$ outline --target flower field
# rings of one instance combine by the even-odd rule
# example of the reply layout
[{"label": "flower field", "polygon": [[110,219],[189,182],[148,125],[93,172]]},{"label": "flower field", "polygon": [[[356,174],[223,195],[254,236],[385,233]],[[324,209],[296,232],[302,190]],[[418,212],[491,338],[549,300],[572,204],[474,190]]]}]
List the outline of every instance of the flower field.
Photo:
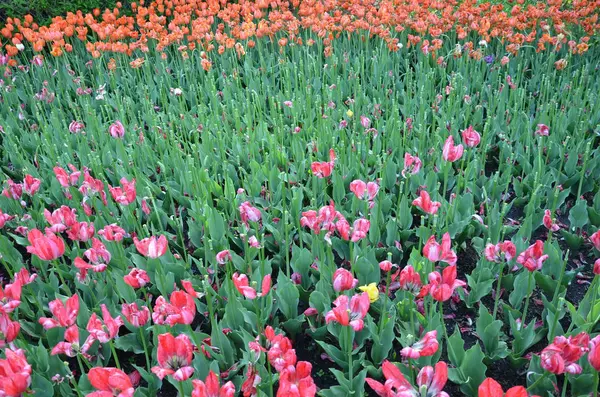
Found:
[{"label": "flower field", "polygon": [[600,355],[600,1],[560,1],[268,0],[246,1],[155,0],[121,5],[113,10],[75,11],[41,27],[28,15],[0,22],[0,397],[90,396],[297,397],[327,396],[442,397],[598,396]]}]

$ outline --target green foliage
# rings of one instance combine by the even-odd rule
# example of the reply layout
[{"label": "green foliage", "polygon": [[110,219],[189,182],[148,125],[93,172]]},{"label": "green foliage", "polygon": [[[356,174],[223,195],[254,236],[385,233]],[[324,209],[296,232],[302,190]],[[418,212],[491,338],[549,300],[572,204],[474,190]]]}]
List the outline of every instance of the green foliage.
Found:
[{"label": "green foliage", "polygon": [[[74,12],[80,10],[85,13],[90,12],[97,7],[102,10],[108,8],[112,9],[116,6],[117,0],[11,0],[0,2],[0,22],[9,17],[21,18],[28,14],[33,15],[35,23],[42,24],[50,23],[52,18],[56,16],[63,16],[70,12]],[[124,8],[129,9],[130,0],[121,1]]]}]

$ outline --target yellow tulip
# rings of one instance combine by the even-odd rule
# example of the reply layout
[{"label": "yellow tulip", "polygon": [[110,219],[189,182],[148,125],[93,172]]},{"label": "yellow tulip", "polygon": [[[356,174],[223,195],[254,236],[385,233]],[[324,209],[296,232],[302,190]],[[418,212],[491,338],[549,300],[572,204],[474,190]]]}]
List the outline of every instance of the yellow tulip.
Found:
[{"label": "yellow tulip", "polygon": [[372,303],[378,300],[379,295],[379,291],[376,283],[371,283],[368,285],[359,287],[360,290],[367,293],[369,297],[371,303]]},{"label": "yellow tulip", "polygon": [[354,111],[349,110],[348,109],[346,113],[349,118],[352,118],[354,113],[352,112]]}]

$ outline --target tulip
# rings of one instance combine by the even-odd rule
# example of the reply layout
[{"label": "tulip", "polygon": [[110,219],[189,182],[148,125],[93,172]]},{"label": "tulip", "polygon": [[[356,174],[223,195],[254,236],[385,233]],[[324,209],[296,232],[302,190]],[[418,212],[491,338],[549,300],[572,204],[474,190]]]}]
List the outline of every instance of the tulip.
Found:
[{"label": "tulip", "polygon": [[547,125],[543,124],[538,124],[537,127],[535,134],[541,136],[548,136],[549,134],[549,128]]},{"label": "tulip", "polygon": [[120,121],[115,121],[114,123],[110,125],[108,131],[113,138],[123,138],[125,134],[125,129],[123,125]]},{"label": "tulip", "polygon": [[65,341],[62,341],[56,344],[51,351],[51,355],[55,355],[64,354],[70,357],[75,357],[79,351],[79,329],[77,325],[71,325],[65,332],[64,337]]},{"label": "tulip", "polygon": [[471,126],[469,126],[469,127],[461,132],[462,138],[465,145],[469,147],[473,147],[477,146],[480,142],[481,138],[479,133]]},{"label": "tulip", "polygon": [[20,329],[20,325],[19,321],[12,321],[9,316],[7,312],[0,310],[0,348],[4,349],[7,345],[12,343],[17,337],[19,333]]},{"label": "tulip", "polygon": [[124,372],[119,369],[110,367],[105,368],[95,367],[88,372],[88,380],[94,388],[102,391],[89,394],[87,396],[102,397],[114,396],[121,397],[133,397],[135,390],[129,377]]},{"label": "tulip", "polygon": [[304,361],[300,361],[295,366],[291,365],[281,371],[279,382],[279,388],[276,397],[289,397],[293,396],[306,397],[314,397],[316,394],[317,388],[311,376],[312,365],[308,362]]},{"label": "tulip", "polygon": [[551,211],[547,209],[544,211],[543,222],[544,226],[549,230],[553,232],[559,231],[560,227],[553,220],[551,216]]},{"label": "tulip", "polygon": [[54,233],[60,233],[66,230],[70,227],[77,223],[76,214],[76,210],[64,205],[59,208],[53,211],[52,213],[46,209],[44,211],[44,216],[46,221],[52,226],[48,229]]},{"label": "tulip", "polygon": [[350,190],[355,194],[357,198],[361,199],[367,199],[371,202],[377,194],[379,189],[379,185],[375,182],[370,182],[366,183],[361,180],[355,180],[350,183]]},{"label": "tulip", "polygon": [[406,178],[406,173],[412,174],[416,174],[420,171],[422,164],[421,160],[417,156],[413,156],[408,153],[405,153],[404,160],[404,166],[402,172],[402,176]]},{"label": "tulip", "polygon": [[124,177],[120,179],[120,183],[123,187],[113,187],[109,185],[109,191],[114,200],[118,203],[124,205],[128,205],[135,201],[136,197],[136,179],[129,181]]},{"label": "tulip", "polygon": [[231,254],[229,250],[223,250],[216,254],[216,259],[218,264],[223,265],[229,261],[233,260]]},{"label": "tulip", "polygon": [[364,323],[363,319],[366,315],[370,306],[370,300],[367,293],[362,293],[353,296],[351,299],[345,295],[340,295],[333,303],[335,307],[333,309],[326,313],[325,319],[327,324],[331,322],[336,322],[344,326],[351,326],[356,331],[360,331],[364,327]]},{"label": "tulip", "polygon": [[431,201],[430,196],[427,191],[421,189],[420,193],[420,197],[413,200],[412,205],[416,206],[425,212],[432,215],[436,214],[438,210],[441,206],[441,203],[436,201]]},{"label": "tulip", "polygon": [[144,325],[148,322],[150,316],[150,312],[147,306],[142,306],[142,309],[140,310],[135,302],[129,304],[122,303],[122,313],[129,323],[135,327],[140,327]]},{"label": "tulip", "polygon": [[64,241],[49,230],[47,230],[45,235],[37,229],[32,229],[27,235],[29,242],[31,245],[26,248],[28,252],[37,256],[42,260],[50,261],[56,259],[64,254],[65,248]]},{"label": "tulip", "polygon": [[600,335],[599,335],[590,340],[589,344],[589,348],[588,361],[589,363],[595,370],[600,372]]},{"label": "tulip", "polygon": [[229,381],[219,388],[219,381],[217,375],[211,370],[210,370],[204,382],[196,379],[192,380],[193,388],[192,393],[192,397],[234,397],[235,393],[235,385],[230,381]]},{"label": "tulip", "polygon": [[352,242],[356,242],[366,237],[370,227],[370,221],[363,218],[361,218],[354,221],[352,233],[350,239]]},{"label": "tulip", "polygon": [[138,268],[133,268],[129,274],[125,275],[123,279],[124,279],[125,283],[136,289],[143,287],[151,281],[146,271]]},{"label": "tulip", "polygon": [[411,346],[403,348],[401,351],[401,356],[413,359],[417,359],[423,357],[431,356],[437,352],[439,346],[439,342],[437,340],[437,330],[432,330],[434,331],[427,332],[422,339],[415,343]]},{"label": "tulip", "polygon": [[253,206],[247,201],[242,203],[239,207],[240,214],[242,222],[244,225],[248,226],[248,221],[257,222],[261,220],[262,215],[259,209]]},{"label": "tulip", "polygon": [[524,252],[519,255],[516,262],[522,265],[529,271],[531,272],[541,269],[544,261],[549,257],[543,254],[544,248],[544,244],[541,240],[537,240],[534,244],[528,247]]},{"label": "tulip", "polygon": [[442,240],[442,244],[437,243],[435,236],[431,236],[428,240],[423,248],[423,255],[432,262],[443,261],[451,265],[455,265],[457,261],[457,257],[455,252],[451,248],[451,241],[449,233],[444,233]]},{"label": "tulip", "polygon": [[113,223],[104,227],[104,228],[98,231],[98,235],[102,236],[105,240],[112,241],[121,241],[127,234],[124,229]]},{"label": "tulip", "polygon": [[160,235],[160,237],[152,236],[148,238],[145,238],[141,241],[136,237],[133,238],[134,245],[139,253],[144,256],[151,258],[158,258],[162,256],[166,253],[168,247],[168,243],[166,238],[164,235]]},{"label": "tulip", "polygon": [[351,272],[343,268],[339,268],[334,272],[333,279],[333,287],[336,292],[340,292],[356,288],[358,281],[356,278],[354,278]]},{"label": "tulip", "polygon": [[168,333],[158,335],[157,361],[159,365],[152,368],[152,372],[158,376],[161,380],[166,376],[172,376],[175,381],[184,381],[191,377],[194,371],[191,365],[193,356],[193,347],[191,342],[187,335],[181,334],[176,337]]},{"label": "tulip", "polygon": [[[94,340],[98,340],[101,343],[106,343],[118,336],[119,328],[124,324],[122,318],[119,316],[113,319],[105,304],[100,304],[103,318],[101,322],[96,313],[92,313],[88,322],[86,328],[89,333],[88,337],[84,344],[87,347],[91,346]],[[84,351],[89,350],[84,347]]]},{"label": "tulip", "polygon": [[85,242],[92,238],[95,232],[95,228],[93,223],[83,222],[75,222],[70,228],[67,232],[67,236],[73,241],[78,241]]},{"label": "tulip", "polygon": [[540,364],[545,370],[558,375],[566,372],[572,374],[577,374],[581,373],[582,369],[576,362],[582,357],[585,352],[589,350],[588,346],[590,339],[588,333],[582,332],[575,336],[559,336],[555,337],[553,343],[543,349],[540,355]]},{"label": "tulip", "polygon": [[320,178],[325,178],[330,176],[333,170],[335,163],[336,156],[334,150],[330,149],[329,153],[330,161],[328,162],[313,162],[311,165],[311,169],[314,175]]},{"label": "tulip", "polygon": [[372,303],[378,300],[379,296],[379,290],[376,283],[371,283],[367,285],[359,287],[359,291],[360,290],[367,293],[370,301],[370,303]]},{"label": "tulip", "polygon": [[59,299],[55,299],[48,304],[50,310],[54,317],[52,318],[41,317],[38,321],[43,327],[46,330],[57,327],[68,327],[75,324],[79,310],[79,299],[78,295],[73,295],[64,303]]},{"label": "tulip", "polygon": [[600,251],[600,229],[590,236],[590,240],[596,249],[596,250]]},{"label": "tulip", "polygon": [[41,184],[41,180],[34,177],[28,174],[27,174],[24,179],[23,184],[23,189],[28,195],[33,196],[39,189]]},{"label": "tulip", "polygon": [[431,295],[434,299],[441,302],[450,299],[456,288],[466,286],[466,282],[456,279],[457,275],[456,265],[447,266],[443,271],[441,276],[437,271],[429,274],[429,283],[428,287]]},{"label": "tulip", "polygon": [[450,135],[445,142],[443,149],[443,158],[445,161],[454,162],[458,160],[462,157],[464,149],[462,144],[455,146],[453,137]]},{"label": "tulip", "polygon": [[26,393],[31,383],[31,379],[32,367],[27,361],[23,350],[21,349],[14,351],[10,349],[4,349],[5,359],[0,359],[0,396],[21,396]]}]

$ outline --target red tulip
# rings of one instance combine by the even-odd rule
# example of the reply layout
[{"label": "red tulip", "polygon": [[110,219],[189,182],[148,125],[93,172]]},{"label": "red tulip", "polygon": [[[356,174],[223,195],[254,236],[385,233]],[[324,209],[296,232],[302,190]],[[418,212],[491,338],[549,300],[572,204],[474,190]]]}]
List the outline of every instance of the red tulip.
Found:
[{"label": "red tulip", "polygon": [[544,211],[543,222],[544,226],[549,230],[553,232],[555,232],[559,230],[560,226],[554,222],[551,216],[551,211],[547,209]]},{"label": "red tulip", "polygon": [[448,373],[447,364],[441,360],[435,365],[435,369],[430,366],[423,367],[417,376],[417,385],[419,386],[419,390],[426,390],[426,396],[443,397],[449,397],[449,395],[442,390],[446,383],[448,378]]},{"label": "red tulip", "polygon": [[102,236],[105,240],[112,241],[121,241],[127,234],[124,229],[123,229],[116,224],[111,224],[106,226],[102,229],[98,231],[98,235]]},{"label": "red tulip", "polygon": [[355,220],[353,225],[352,234],[350,239],[352,242],[356,242],[366,237],[369,231],[370,227],[370,221],[363,218]]},{"label": "red tulip", "polygon": [[121,187],[113,187],[109,185],[109,191],[114,200],[118,203],[124,205],[128,205],[135,201],[136,197],[136,179],[129,181],[124,177],[120,179]]},{"label": "red tulip", "polygon": [[23,189],[28,195],[33,196],[39,189],[41,184],[41,180],[34,177],[28,174],[27,174],[24,179],[23,184]]},{"label": "red tulip", "polygon": [[439,342],[437,340],[437,330],[432,330],[434,331],[427,332],[422,339],[418,341],[411,346],[403,348],[401,351],[401,356],[413,359],[417,359],[423,357],[431,356],[437,352],[439,346]]},{"label": "red tulip", "polygon": [[261,382],[261,378],[258,373],[258,371],[252,364],[248,364],[245,376],[245,380],[241,386],[241,390],[243,394],[243,397],[255,397],[257,393],[257,387]]},{"label": "red tulip", "polygon": [[155,303],[153,310],[152,318],[155,323],[161,325],[166,323],[172,326],[176,324],[186,324],[188,325],[192,323],[196,314],[196,306],[194,301],[194,297],[185,291],[177,290],[179,291],[173,291],[170,296],[170,302],[168,304],[163,296],[158,297]]},{"label": "red tulip", "polygon": [[384,260],[386,261],[381,261],[379,264],[380,269],[385,272],[389,272],[395,265],[390,261],[388,260]]},{"label": "red tulip", "polygon": [[136,237],[133,238],[134,245],[139,253],[144,256],[151,258],[157,258],[163,256],[166,252],[168,247],[168,243],[166,238],[164,235],[160,235],[160,237],[152,236],[148,238],[145,238],[141,241]]},{"label": "red tulip", "polygon": [[233,259],[229,250],[224,250],[217,253],[216,258],[218,264],[222,265]]},{"label": "red tulip", "polygon": [[416,174],[420,171],[422,164],[421,160],[417,156],[413,156],[408,153],[405,153],[404,160],[404,167],[402,171],[402,176],[405,177],[407,173],[412,174]]},{"label": "red tulip", "polygon": [[528,397],[529,395],[526,388],[522,386],[516,386],[511,388],[504,394],[503,390],[500,384],[491,378],[486,378],[483,383],[479,386],[478,393],[478,397],[503,397],[501,396],[510,397]]},{"label": "red tulip", "polygon": [[181,334],[176,337],[168,333],[158,335],[158,343],[157,358],[159,366],[152,367],[152,372],[162,379],[166,376],[173,376],[174,380],[179,381],[185,381],[193,374],[194,370],[191,366],[193,355],[193,347],[191,342],[187,335]]},{"label": "red tulip", "polygon": [[453,137],[450,135],[445,142],[443,149],[443,159],[450,162],[454,162],[458,160],[462,157],[464,149],[462,144],[455,146]]},{"label": "red tulip", "polygon": [[133,268],[130,273],[124,276],[125,283],[136,289],[143,287],[151,281],[146,271],[138,268]]},{"label": "red tulip", "polygon": [[[422,285],[421,279],[419,274],[414,269],[412,265],[408,265],[400,271],[399,276],[398,287],[403,290],[408,291],[414,295],[416,295],[420,292]],[[391,278],[394,280],[398,277],[397,273]]]},{"label": "red tulip", "polygon": [[151,210],[147,202],[146,198],[143,198],[142,201],[141,205],[142,207],[142,211],[147,215],[149,215],[151,212]]},{"label": "red tulip", "polygon": [[139,327],[145,325],[148,321],[150,316],[150,312],[147,306],[142,306],[141,311],[135,302],[129,304],[122,304],[122,313],[129,323],[135,327]]},{"label": "red tulip", "polygon": [[15,218],[15,216],[13,216],[3,213],[1,209],[0,210],[0,229],[1,229],[5,226],[6,222],[7,222]]},{"label": "red tulip", "polygon": [[28,252],[37,256],[43,260],[53,260],[63,255],[65,250],[64,241],[49,230],[47,230],[45,235],[37,229],[32,229],[27,235],[29,242],[31,245],[27,247],[27,252]]},{"label": "red tulip", "polygon": [[437,243],[435,236],[431,236],[428,240],[423,248],[423,255],[432,262],[443,261],[451,265],[455,265],[457,261],[457,257],[455,252],[451,248],[451,239],[449,233],[444,233],[442,240],[442,244]]},{"label": "red tulip", "polygon": [[105,263],[108,264],[111,259],[111,255],[102,242],[96,238],[92,238],[92,247],[88,249],[84,252],[84,256],[89,260],[95,264]]},{"label": "red tulip", "polygon": [[522,265],[528,270],[532,272],[541,269],[544,261],[549,257],[543,254],[544,250],[544,244],[541,240],[537,240],[534,244],[530,246],[523,252],[517,257],[517,262]]},{"label": "red tulip", "polygon": [[590,239],[594,246],[599,252],[600,250],[600,229],[590,236]]},{"label": "red tulip", "polygon": [[600,275],[600,258],[596,260],[593,267],[593,271],[595,275]]},{"label": "red tulip", "polygon": [[259,209],[253,206],[247,201],[242,203],[239,207],[240,215],[242,223],[248,226],[248,221],[255,222],[260,221],[262,215]]},{"label": "red tulip", "polygon": [[76,169],[72,164],[69,164],[69,167],[73,172],[69,174],[67,171],[62,168],[57,166],[53,168],[54,173],[57,180],[58,180],[62,187],[67,188],[78,183],[79,177],[81,176],[81,172]]},{"label": "red tulip", "polygon": [[92,238],[95,232],[95,228],[93,223],[83,222],[75,222],[70,228],[67,232],[67,236],[74,241],[80,241],[84,242]]},{"label": "red tulip", "polygon": [[23,184],[20,184],[14,183],[14,181],[10,179],[7,180],[8,188],[3,190],[2,193],[3,196],[14,199],[15,200],[20,200],[21,197],[23,193]]},{"label": "red tulip", "polygon": [[392,363],[387,360],[383,362],[382,367],[383,374],[386,380],[385,385],[371,378],[367,378],[365,379],[368,385],[381,397],[390,397],[400,395],[401,392],[405,392],[408,395],[417,395],[412,386],[406,379],[400,370]]},{"label": "red tulip", "polygon": [[555,374],[562,374],[566,372],[572,374],[577,374],[581,373],[582,369],[576,362],[589,350],[589,334],[582,332],[576,336],[559,336],[555,337],[553,343],[543,349],[540,355],[540,362],[543,369]]},{"label": "red tulip", "polygon": [[296,366],[290,365],[281,371],[279,382],[279,387],[276,397],[315,397],[317,389],[315,384],[311,375],[312,366],[309,362],[303,361],[299,361]]},{"label": "red tulip", "polygon": [[503,260],[502,258],[508,262],[516,255],[516,247],[511,241],[507,240],[501,243],[494,245],[490,243],[486,245],[484,252],[486,259],[489,261],[498,263]]},{"label": "red tulip", "polygon": [[12,321],[9,316],[4,310],[0,310],[0,348],[6,348],[7,344],[11,344],[17,337],[19,333],[20,329],[20,323],[17,321]]},{"label": "red tulip", "polygon": [[14,279],[14,284],[19,283],[22,287],[31,283],[36,279],[38,275],[34,273],[30,275],[29,271],[25,268],[22,268],[15,274]]},{"label": "red tulip", "polygon": [[268,350],[267,355],[270,363],[277,372],[280,372],[289,366],[295,365],[297,359],[295,350],[292,347],[292,343],[288,338],[281,334],[275,335],[271,327],[266,328],[273,333],[270,338],[265,330],[270,346]]},{"label": "red tulip", "polygon": [[233,283],[236,288],[242,295],[248,299],[254,299],[258,296],[263,296],[267,295],[270,290],[271,286],[271,275],[267,275],[263,278],[261,286],[261,293],[257,295],[257,291],[249,285],[248,277],[244,274],[239,274],[237,271],[232,277]]},{"label": "red tulip", "polygon": [[469,127],[461,132],[462,138],[465,145],[469,147],[473,147],[477,146],[480,142],[481,138],[479,133],[471,126],[469,126]]},{"label": "red tulip", "polygon": [[431,201],[430,196],[427,191],[421,189],[420,193],[420,197],[413,200],[412,205],[416,206],[425,212],[432,215],[437,213],[438,209],[441,207],[441,203],[436,201]]},{"label": "red tulip", "polygon": [[66,300],[66,305],[59,299],[55,299],[48,304],[51,312],[53,314],[53,318],[41,317],[38,321],[46,330],[57,327],[68,327],[75,324],[79,309],[79,299],[78,295],[74,295]]},{"label": "red tulip", "polygon": [[103,263],[97,264],[90,264],[85,262],[82,258],[78,257],[74,260],[74,265],[79,271],[77,274],[77,279],[83,283],[87,276],[88,269],[94,272],[101,272],[106,271],[107,265]]},{"label": "red tulip", "polygon": [[93,367],[88,374],[88,378],[92,386],[100,391],[88,394],[87,397],[111,397],[115,396],[120,397],[133,397],[135,390],[129,377],[122,371],[116,368],[107,367],[109,368]]},{"label": "red tulip", "polygon": [[46,220],[51,226],[49,229],[54,233],[60,233],[66,230],[70,227],[77,223],[76,214],[76,210],[64,205],[58,209],[54,210],[51,214],[46,208],[44,211],[44,216]]},{"label": "red tulip", "polygon": [[64,354],[70,357],[75,357],[79,351],[79,328],[75,325],[71,325],[65,332],[64,337],[65,341],[60,342],[55,345],[51,352],[51,355],[55,355]]},{"label": "red tulip", "polygon": [[350,190],[355,194],[357,198],[361,199],[367,199],[370,201],[374,199],[377,194],[379,189],[379,185],[375,182],[370,182],[366,183],[361,180],[355,180],[350,183]]},{"label": "red tulip", "polygon": [[74,120],[69,124],[69,132],[74,133],[78,133],[82,131],[85,127],[84,123]]},{"label": "red tulip", "polygon": [[123,125],[120,121],[119,122],[118,120],[109,126],[109,130],[108,130],[110,134],[113,138],[123,138],[125,134],[125,129]]},{"label": "red tulip", "polygon": [[456,279],[457,273],[456,265],[447,266],[443,271],[441,276],[437,271],[429,274],[429,284],[428,286],[429,292],[434,299],[438,301],[444,301],[449,300],[456,288],[466,286],[465,282]]},{"label": "red tulip", "polygon": [[589,343],[589,349],[588,360],[590,364],[596,371],[600,371],[600,334],[592,339]]},{"label": "red tulip", "polygon": [[105,304],[100,304],[103,318],[102,322],[95,313],[92,313],[87,325],[86,328],[89,333],[88,337],[84,344],[83,350],[87,351],[89,347],[96,339],[101,343],[106,343],[115,338],[118,334],[119,328],[124,324],[122,318],[119,316],[113,319]]},{"label": "red tulip", "polygon": [[356,288],[358,283],[358,279],[354,278],[351,272],[343,268],[339,268],[334,272],[333,279],[333,287],[336,292],[340,292]]},{"label": "red tulip", "polygon": [[192,397],[234,397],[235,393],[235,385],[230,381],[226,383],[220,387],[218,378],[216,374],[211,370],[210,370],[205,380],[206,381],[196,380],[192,380],[193,388],[192,393]]},{"label": "red tulip", "polygon": [[13,283],[5,285],[4,288],[0,285],[0,311],[3,311],[7,313],[10,313],[19,306],[21,302],[21,298],[22,286],[21,282],[17,278]]},{"label": "red tulip", "polygon": [[21,396],[27,391],[31,383],[31,374],[32,370],[31,366],[27,361],[23,351],[21,349],[14,351],[8,348],[4,351],[6,359],[0,359],[0,396],[12,396],[16,397]]},{"label": "red tulip", "polygon": [[538,124],[537,126],[536,135],[544,136],[548,136],[549,134],[549,128],[547,125],[543,124]]},{"label": "red tulip", "polygon": [[336,156],[334,150],[330,149],[329,153],[330,161],[328,162],[313,162],[311,165],[311,169],[314,175],[320,178],[325,178],[330,176],[333,170],[335,164]]},{"label": "red tulip", "polygon": [[326,314],[325,318],[327,325],[331,322],[336,322],[343,326],[351,326],[356,331],[362,330],[364,323],[363,319],[366,315],[370,306],[370,301],[367,293],[355,294],[351,299],[345,295],[340,295],[333,303],[335,307]]}]

